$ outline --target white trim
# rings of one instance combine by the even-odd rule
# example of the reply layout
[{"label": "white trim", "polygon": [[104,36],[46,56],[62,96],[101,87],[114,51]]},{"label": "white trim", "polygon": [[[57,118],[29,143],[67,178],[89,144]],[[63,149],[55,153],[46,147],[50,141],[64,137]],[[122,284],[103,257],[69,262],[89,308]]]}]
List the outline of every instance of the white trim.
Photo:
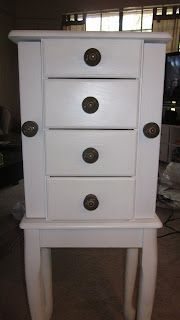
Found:
[{"label": "white trim", "polygon": [[96,32],[83,31],[81,32],[64,31],[44,30],[14,30],[9,33],[9,39],[16,43],[20,42],[21,41],[40,41],[41,39],[58,38],[91,38],[95,39],[100,38],[110,39],[114,38],[125,39],[140,39],[140,40],[144,39],[145,42],[156,43],[167,43],[170,39],[171,41],[171,37],[168,33],[154,32],[118,32],[102,32],[104,31]]},{"label": "white trim", "polygon": [[158,217],[155,214],[154,218],[150,219],[123,220],[115,221],[111,220],[107,222],[108,221],[103,221],[97,222],[87,221],[83,222],[79,221],[78,222],[72,221],[67,222],[63,221],[55,221],[51,222],[45,219],[32,219],[24,217],[20,225],[21,229],[101,229],[114,228],[112,229],[120,228],[124,229],[125,228],[131,229],[135,228],[139,229],[140,228],[161,228],[162,224]]}]

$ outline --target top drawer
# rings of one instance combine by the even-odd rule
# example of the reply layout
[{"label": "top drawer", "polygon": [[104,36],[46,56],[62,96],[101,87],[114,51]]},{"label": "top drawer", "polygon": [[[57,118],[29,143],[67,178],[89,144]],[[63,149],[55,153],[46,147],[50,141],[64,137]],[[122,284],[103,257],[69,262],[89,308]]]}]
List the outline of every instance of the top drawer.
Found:
[{"label": "top drawer", "polygon": [[[117,39],[62,39],[60,40],[52,39],[43,40],[44,58],[44,69],[45,77],[55,78],[62,77],[100,77],[104,78],[108,77],[125,78],[138,78],[140,73],[141,46],[142,42],[141,40],[131,40],[131,41],[124,39],[121,40]],[[85,54],[90,47],[99,51],[87,53],[85,58]],[[93,66],[88,65],[89,61],[97,64]]]}]

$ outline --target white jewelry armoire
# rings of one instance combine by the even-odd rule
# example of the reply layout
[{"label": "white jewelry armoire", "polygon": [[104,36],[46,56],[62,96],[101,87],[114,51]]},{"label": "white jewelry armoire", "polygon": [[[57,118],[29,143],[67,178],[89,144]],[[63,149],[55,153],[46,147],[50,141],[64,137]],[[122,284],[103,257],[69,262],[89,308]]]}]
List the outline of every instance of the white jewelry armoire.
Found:
[{"label": "white jewelry armoire", "polygon": [[[25,266],[27,291],[32,320],[49,320],[53,309],[50,249],[56,247],[112,247],[127,248],[124,309],[125,320],[134,320],[137,312],[137,320],[151,320],[156,277],[157,251],[156,230],[162,226],[155,213],[160,136],[165,54],[166,43],[170,38],[168,34],[156,33],[100,32],[35,31],[12,31],[8,37],[18,44],[21,112],[26,214],[21,223],[25,236]],[[133,307],[132,299],[136,275],[139,247],[142,251],[137,310]]]}]

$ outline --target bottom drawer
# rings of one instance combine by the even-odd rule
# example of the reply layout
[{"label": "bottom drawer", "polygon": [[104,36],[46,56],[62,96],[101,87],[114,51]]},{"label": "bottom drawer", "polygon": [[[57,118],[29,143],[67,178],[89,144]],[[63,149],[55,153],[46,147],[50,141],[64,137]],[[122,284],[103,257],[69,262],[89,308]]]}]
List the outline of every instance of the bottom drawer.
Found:
[{"label": "bottom drawer", "polygon": [[47,218],[50,220],[96,220],[129,219],[133,217],[135,181],[135,178],[59,178],[57,177],[53,178],[47,177],[47,185],[48,201],[47,205],[48,211]]}]

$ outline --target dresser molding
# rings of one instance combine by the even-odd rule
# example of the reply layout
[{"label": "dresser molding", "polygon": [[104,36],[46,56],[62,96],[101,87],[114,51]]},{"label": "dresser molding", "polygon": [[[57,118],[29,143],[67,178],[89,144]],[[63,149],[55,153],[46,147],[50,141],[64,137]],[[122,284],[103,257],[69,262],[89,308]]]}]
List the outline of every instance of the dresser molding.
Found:
[{"label": "dresser molding", "polygon": [[88,34],[87,36],[87,32],[57,31],[51,30],[14,30],[9,33],[9,39],[16,43],[20,42],[21,41],[40,41],[43,39],[47,39],[52,38],[56,39],[63,38],[81,38],[79,39],[88,38],[98,39],[101,38],[110,39],[114,38],[123,39],[141,39],[148,43],[148,42],[153,43],[167,43],[171,40],[171,36],[168,33],[164,32],[163,33],[159,32],[152,32],[154,33],[148,32],[89,32],[88,30]]}]

